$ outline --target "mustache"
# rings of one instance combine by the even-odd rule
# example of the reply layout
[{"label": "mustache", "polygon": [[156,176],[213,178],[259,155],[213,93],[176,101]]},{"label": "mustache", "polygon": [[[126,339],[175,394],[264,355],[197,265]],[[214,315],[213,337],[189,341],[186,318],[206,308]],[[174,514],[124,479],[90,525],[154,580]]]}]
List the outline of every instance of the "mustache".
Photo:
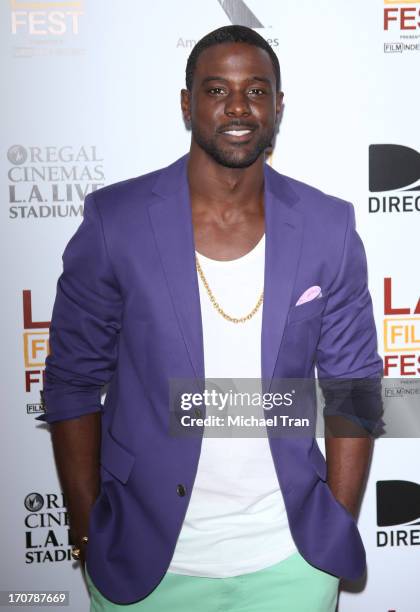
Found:
[{"label": "mustache", "polygon": [[236,120],[222,126],[217,129],[217,133],[222,133],[231,130],[235,128],[238,129],[246,129],[253,130],[257,129],[258,126],[254,123],[241,120]]}]

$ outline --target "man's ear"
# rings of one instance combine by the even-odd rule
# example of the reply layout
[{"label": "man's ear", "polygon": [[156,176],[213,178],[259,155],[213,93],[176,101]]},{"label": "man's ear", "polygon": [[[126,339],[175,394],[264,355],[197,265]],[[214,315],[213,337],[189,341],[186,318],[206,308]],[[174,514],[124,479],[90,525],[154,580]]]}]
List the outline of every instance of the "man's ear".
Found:
[{"label": "man's ear", "polygon": [[278,116],[281,114],[282,110],[284,94],[282,91],[280,91],[276,93],[276,115]]},{"label": "man's ear", "polygon": [[185,89],[181,89],[181,107],[185,123],[190,123],[191,117],[191,93],[189,90]]}]

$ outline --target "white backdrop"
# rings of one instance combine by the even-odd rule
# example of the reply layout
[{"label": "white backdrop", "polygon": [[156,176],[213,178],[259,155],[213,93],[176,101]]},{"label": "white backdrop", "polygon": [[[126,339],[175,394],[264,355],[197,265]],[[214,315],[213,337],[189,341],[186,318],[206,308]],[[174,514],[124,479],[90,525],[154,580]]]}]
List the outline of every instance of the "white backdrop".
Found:
[{"label": "white backdrop", "polygon": [[[0,7],[2,89],[0,177],[2,203],[0,240],[3,287],[1,326],[3,422],[1,447],[2,539],[0,590],[61,589],[70,591],[70,611],[88,610],[88,596],[80,571],[69,558],[65,508],[55,470],[48,429],[33,418],[38,412],[43,365],[48,349],[48,326],[64,247],[81,221],[83,195],[93,189],[167,165],[188,150],[189,138],[182,121],[179,102],[186,60],[194,41],[216,27],[236,22],[251,25],[238,2],[178,0],[81,0],[73,2],[2,0]],[[401,197],[408,184],[386,193],[369,193],[369,145],[392,144],[420,151],[420,132],[418,128],[420,49],[420,2],[376,0],[281,0],[246,0],[246,5],[262,25],[258,30],[272,44],[281,61],[285,111],[272,162],[275,169],[355,203],[358,230],[365,243],[381,354],[389,357],[389,376],[419,377],[420,369],[420,312],[414,313],[419,296],[417,253],[420,211],[369,212],[369,197]],[[368,554],[368,581],[340,596],[340,612],[416,612],[420,596],[418,546],[420,533],[414,524],[378,528],[376,514],[376,481],[403,480],[420,483],[419,441],[387,439],[378,441],[359,523]],[[412,327],[415,331],[398,342],[383,333],[385,319],[389,330],[402,315],[384,308],[384,278],[391,278],[392,307],[406,309],[398,324]],[[377,546],[377,531],[385,532],[381,541],[397,530],[409,534],[408,544]]]}]

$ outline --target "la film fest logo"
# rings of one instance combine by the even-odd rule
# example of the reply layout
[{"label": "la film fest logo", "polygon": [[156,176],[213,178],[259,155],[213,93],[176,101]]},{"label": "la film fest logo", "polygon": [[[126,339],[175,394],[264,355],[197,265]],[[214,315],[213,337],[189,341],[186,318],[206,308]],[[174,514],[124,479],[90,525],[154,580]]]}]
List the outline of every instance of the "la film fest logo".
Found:
[{"label": "la film fest logo", "polygon": [[51,36],[62,36],[69,32],[73,35],[78,35],[80,30],[80,19],[84,13],[83,0],[60,1],[54,0],[44,0],[41,2],[30,2],[23,0],[10,0],[11,8],[11,34],[16,35],[23,33],[34,37]]},{"label": "la film fest logo", "polygon": [[394,287],[396,283],[390,276],[384,279],[384,318],[383,327],[384,349],[384,375],[394,377],[411,377],[420,375],[420,298],[411,305],[399,298],[397,291]]},{"label": "la film fest logo", "polygon": [[420,51],[420,0],[384,0],[383,17],[383,28],[385,37],[384,48],[384,53],[402,53],[407,52]]},{"label": "la film fest logo", "polygon": [[[31,290],[24,290],[22,294],[23,318],[23,343],[25,378],[25,390],[27,394],[35,391],[39,392],[43,387],[45,366],[45,360],[49,352],[49,330],[50,322],[46,321],[34,320],[32,308],[32,294]],[[42,402],[33,402],[26,405],[26,410],[27,414],[33,414],[43,412]]]},{"label": "la film fest logo", "polygon": [[369,197],[369,213],[420,213],[420,152],[410,147],[398,144],[371,144],[369,148],[369,191],[376,194]]},{"label": "la film fest logo", "polygon": [[416,546],[420,545],[420,483],[403,480],[386,480],[376,482],[377,514],[377,525],[382,528],[376,532],[376,543],[378,548]]},{"label": "la film fest logo", "polygon": [[103,161],[95,145],[75,146],[69,145],[55,146],[25,146],[16,144],[9,147],[7,153],[8,167],[9,219],[35,219],[77,217],[83,216],[83,201],[87,194],[105,185]]},{"label": "la film fest logo", "polygon": [[77,47],[84,13],[84,0],[46,0],[38,1],[10,0],[10,29],[13,43],[17,43],[11,47],[15,58],[26,58],[46,56],[79,56],[86,54],[86,49]]},{"label": "la film fest logo", "polygon": [[65,561],[72,561],[69,525],[69,518],[63,493],[47,493],[31,492],[24,498],[24,507],[26,511],[24,522],[25,564],[42,563],[53,563]]}]

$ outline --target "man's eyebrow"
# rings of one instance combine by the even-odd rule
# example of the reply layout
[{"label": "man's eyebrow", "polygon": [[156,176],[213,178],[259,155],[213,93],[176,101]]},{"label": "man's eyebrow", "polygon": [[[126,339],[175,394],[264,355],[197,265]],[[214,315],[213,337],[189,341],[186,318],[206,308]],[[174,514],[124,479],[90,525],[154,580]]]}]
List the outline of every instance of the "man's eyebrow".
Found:
[{"label": "man's eyebrow", "polygon": [[[216,81],[227,82],[229,81],[225,78],[220,76],[208,76],[203,79],[202,82],[203,85],[211,81]],[[271,86],[271,82],[269,78],[258,76],[254,76],[246,80],[249,82],[256,81],[257,81],[265,83]]]},{"label": "man's eyebrow", "polygon": [[271,86],[271,82],[269,78],[263,77],[255,76],[251,79],[249,80],[254,81],[258,81],[263,82]]},{"label": "man's eyebrow", "polygon": [[214,81],[214,80],[227,82],[225,81],[228,81],[224,78],[220,76],[207,76],[209,77],[205,77],[202,81],[202,84],[204,84],[210,81]]}]

